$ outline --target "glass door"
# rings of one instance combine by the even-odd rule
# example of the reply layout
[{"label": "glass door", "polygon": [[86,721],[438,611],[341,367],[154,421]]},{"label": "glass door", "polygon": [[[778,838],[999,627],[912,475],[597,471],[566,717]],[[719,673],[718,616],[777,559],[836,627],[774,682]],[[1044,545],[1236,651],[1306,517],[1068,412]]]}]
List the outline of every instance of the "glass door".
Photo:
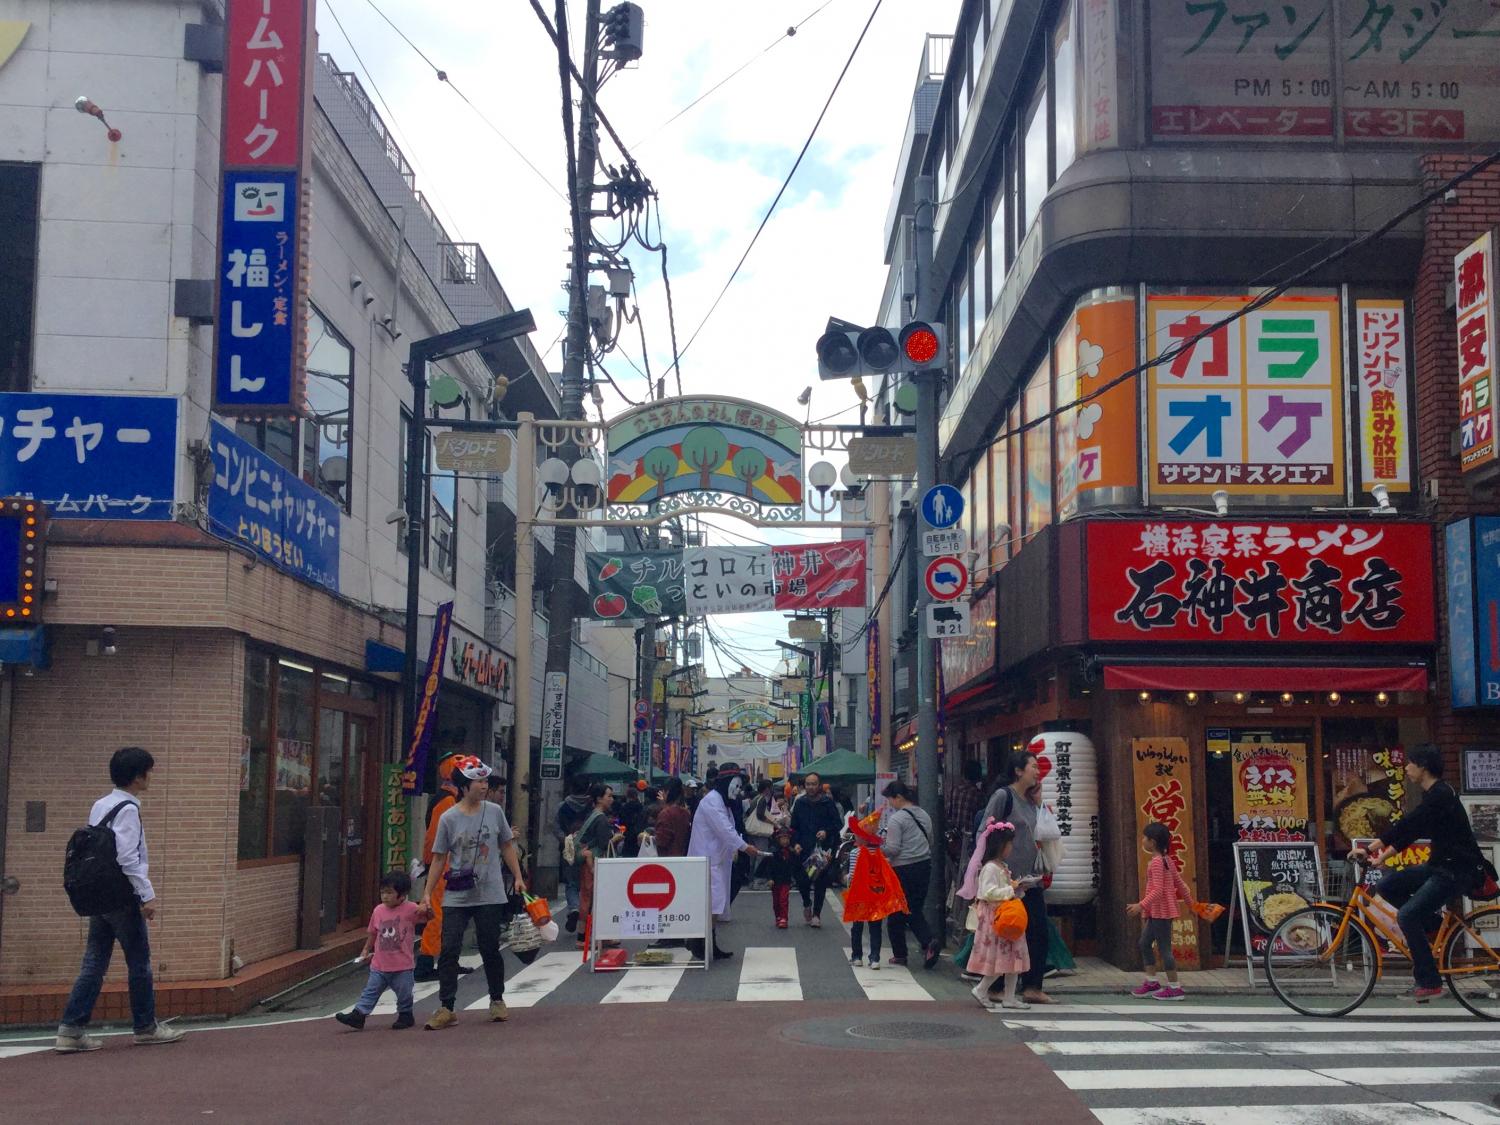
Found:
[{"label": "glass door", "polygon": [[343,919],[344,858],[346,839],[344,815],[346,715],[342,712],[325,708],[319,713],[316,791],[316,803],[325,808],[339,810],[337,841],[325,841],[321,866],[320,929],[324,934],[333,931]]},{"label": "glass door", "polygon": [[343,717],[345,730],[345,754],[343,804],[344,872],[343,915],[345,919],[362,920],[373,905],[375,876],[372,861],[377,850],[371,843],[374,838],[370,821],[370,805],[366,795],[376,791],[371,778],[371,723],[369,718],[346,713]]}]

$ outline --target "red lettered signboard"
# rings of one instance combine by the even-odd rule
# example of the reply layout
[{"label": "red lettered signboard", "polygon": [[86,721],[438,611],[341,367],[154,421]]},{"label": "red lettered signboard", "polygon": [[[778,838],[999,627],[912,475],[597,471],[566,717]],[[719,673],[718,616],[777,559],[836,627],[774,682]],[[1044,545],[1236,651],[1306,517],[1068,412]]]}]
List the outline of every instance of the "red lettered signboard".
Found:
[{"label": "red lettered signboard", "polygon": [[1088,611],[1090,639],[1133,641],[1315,642],[1431,644],[1435,638],[1432,531],[1429,525],[1385,520],[1317,522],[1230,519],[1219,521],[1149,521],[1091,522],[1087,527]]},{"label": "red lettered signboard", "polygon": [[306,83],[305,24],[310,18],[309,0],[234,0],[228,7],[224,80],[225,98],[222,160],[225,166],[298,167],[302,161],[302,130]]}]

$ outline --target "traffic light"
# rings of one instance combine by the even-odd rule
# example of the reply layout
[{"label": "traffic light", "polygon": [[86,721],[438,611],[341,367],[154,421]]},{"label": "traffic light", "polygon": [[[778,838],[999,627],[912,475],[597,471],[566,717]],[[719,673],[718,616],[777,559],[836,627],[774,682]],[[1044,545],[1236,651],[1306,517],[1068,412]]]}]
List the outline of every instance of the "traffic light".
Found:
[{"label": "traffic light", "polygon": [[859,376],[928,369],[941,366],[947,349],[943,327],[925,322],[911,322],[895,332],[880,326],[860,329],[841,321],[831,319],[828,330],[819,338],[816,346],[821,380],[851,379]]},{"label": "traffic light", "polygon": [[601,27],[606,47],[604,55],[625,62],[638,60],[643,55],[644,12],[638,4],[622,1],[602,16]]}]

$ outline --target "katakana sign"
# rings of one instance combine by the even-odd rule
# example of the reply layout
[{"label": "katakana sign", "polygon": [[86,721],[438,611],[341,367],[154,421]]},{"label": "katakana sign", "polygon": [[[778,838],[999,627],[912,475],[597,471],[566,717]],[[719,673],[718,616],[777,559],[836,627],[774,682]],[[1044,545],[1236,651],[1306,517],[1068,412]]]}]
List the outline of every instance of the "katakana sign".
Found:
[{"label": "katakana sign", "polygon": [[[1150,371],[1150,486],[1153,496],[1206,495],[1221,489],[1233,495],[1306,495],[1342,497],[1344,489],[1343,365],[1340,347],[1339,300],[1333,296],[1285,296],[1210,333]],[[1251,299],[1247,296],[1152,296],[1148,298],[1149,343],[1154,356],[1190,341]]]},{"label": "katakana sign", "polygon": [[175,398],[158,397],[24,393],[0,393],[0,495],[26,497],[46,503],[53,519],[172,520],[178,451],[178,404]]},{"label": "katakana sign", "polygon": [[303,349],[305,310],[302,182],[305,172],[309,47],[315,0],[228,0],[221,160],[222,164],[214,372],[214,406],[224,414],[285,415],[301,410],[305,361]]},{"label": "katakana sign", "polygon": [[1451,700],[1454,707],[1500,707],[1500,516],[1479,516],[1450,523],[1445,527],[1447,600]]},{"label": "katakana sign", "polygon": [[1495,285],[1495,232],[1491,230],[1472,242],[1455,259],[1455,291],[1458,362],[1460,465],[1465,473],[1485,468],[1497,460],[1494,338],[1498,319]]},{"label": "katakana sign", "polygon": [[1355,320],[1352,344],[1357,375],[1360,412],[1361,488],[1367,492],[1377,484],[1384,484],[1392,494],[1411,491],[1408,398],[1408,351],[1405,302],[1398,300],[1360,300],[1355,302]]},{"label": "katakana sign", "polygon": [[1388,520],[1314,523],[1227,519],[1220,521],[1115,521],[1090,523],[1086,531],[1089,637],[1096,640],[1149,641],[1388,643],[1432,644],[1435,634],[1432,528],[1428,525]]},{"label": "katakana sign", "polygon": [[341,530],[341,511],[337,504],[215,420],[210,425],[214,475],[209,494],[208,512],[210,523],[220,534],[243,543],[285,571],[312,583],[338,592]]}]

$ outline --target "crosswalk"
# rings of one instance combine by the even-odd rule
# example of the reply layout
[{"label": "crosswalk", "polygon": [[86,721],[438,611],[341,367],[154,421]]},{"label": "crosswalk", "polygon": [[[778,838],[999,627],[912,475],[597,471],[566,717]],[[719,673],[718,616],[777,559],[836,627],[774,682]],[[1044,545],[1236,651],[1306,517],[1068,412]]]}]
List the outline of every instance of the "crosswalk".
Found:
[{"label": "crosswalk", "polygon": [[1490,1100],[1500,1081],[1500,1027],[1473,1018],[1455,1004],[1443,1001],[1430,1007],[1367,1005],[1353,1018],[1322,1020],[1288,1018],[1286,1009],[1262,1004],[1155,1004],[1147,1003],[1075,1003],[1000,1016],[1105,1125],[1453,1125],[1500,1125],[1500,1112]]}]

